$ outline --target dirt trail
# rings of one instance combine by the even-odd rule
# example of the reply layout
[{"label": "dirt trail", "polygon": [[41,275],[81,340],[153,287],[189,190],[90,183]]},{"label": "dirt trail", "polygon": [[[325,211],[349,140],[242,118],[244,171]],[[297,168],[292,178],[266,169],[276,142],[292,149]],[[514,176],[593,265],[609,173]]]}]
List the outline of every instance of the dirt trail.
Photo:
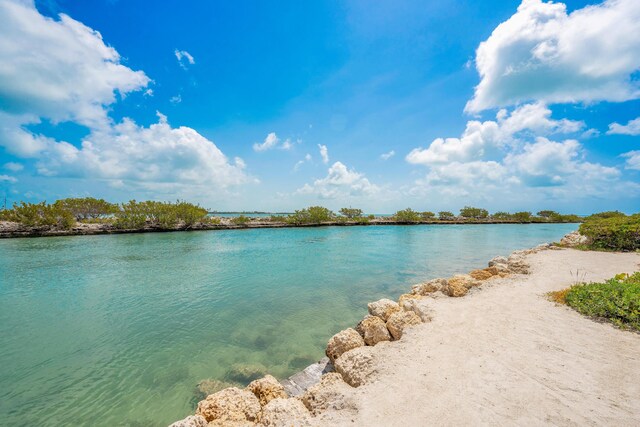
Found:
[{"label": "dirt trail", "polygon": [[490,425],[635,426],[640,426],[640,334],[621,331],[609,325],[591,321],[571,309],[548,302],[544,293],[565,288],[574,282],[577,269],[587,282],[607,279],[618,273],[640,270],[640,255],[585,252],[570,250],[548,250],[527,256],[533,274],[492,281],[463,298],[441,298],[430,302],[435,312],[435,320],[409,330],[401,341],[375,347],[380,365],[375,381],[352,391],[357,410],[355,414],[343,411],[327,412],[320,418],[322,425],[403,426],[446,425]]}]

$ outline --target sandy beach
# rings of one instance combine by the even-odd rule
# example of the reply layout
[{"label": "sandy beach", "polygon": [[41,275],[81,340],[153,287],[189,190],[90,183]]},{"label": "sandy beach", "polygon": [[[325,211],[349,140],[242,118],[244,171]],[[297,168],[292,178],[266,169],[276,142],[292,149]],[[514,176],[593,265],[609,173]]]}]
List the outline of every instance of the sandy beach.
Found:
[{"label": "sandy beach", "polygon": [[328,409],[314,419],[321,425],[404,426],[411,425],[598,425],[623,426],[640,425],[640,334],[619,330],[609,324],[595,322],[564,306],[559,306],[546,299],[546,292],[565,288],[576,282],[576,272],[587,281],[605,280],[618,273],[638,271],[640,254],[588,252],[567,249],[544,251],[526,256],[533,274],[491,280],[462,298],[429,298],[424,301],[433,309],[433,321],[410,328],[399,342],[383,342],[372,348],[376,371],[365,384],[357,388],[345,389],[342,410]]}]

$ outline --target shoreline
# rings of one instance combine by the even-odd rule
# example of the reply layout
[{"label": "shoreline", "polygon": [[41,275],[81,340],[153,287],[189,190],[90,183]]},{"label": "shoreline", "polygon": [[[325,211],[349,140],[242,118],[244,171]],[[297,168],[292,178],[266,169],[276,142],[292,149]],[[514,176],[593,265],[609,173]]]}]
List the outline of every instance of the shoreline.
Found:
[{"label": "shoreline", "polygon": [[430,225],[491,225],[502,224],[519,225],[542,224],[577,224],[579,223],[556,222],[522,222],[493,220],[483,221],[446,221],[442,220],[432,221],[405,222],[381,219],[376,219],[364,222],[333,221],[329,222],[305,224],[292,224],[281,222],[271,222],[256,220],[243,225],[232,224],[231,218],[222,218],[222,222],[218,224],[209,224],[199,223],[190,227],[178,227],[170,229],[153,227],[148,227],[137,229],[117,229],[112,224],[94,223],[78,223],[70,229],[53,229],[49,227],[28,227],[14,222],[0,221],[0,239],[49,237],[84,236],[153,233],[164,233],[198,231],[236,230],[253,229],[294,228],[339,227],[374,226],[407,226]]},{"label": "shoreline", "polygon": [[[278,425],[284,423],[299,425],[340,425],[344,424],[369,425],[381,422],[379,408],[386,406],[392,414],[383,423],[389,425],[403,421],[402,414],[415,423],[424,422],[432,409],[419,404],[418,399],[432,399],[431,390],[425,389],[423,397],[407,391],[421,389],[408,387],[400,380],[398,384],[396,368],[404,366],[405,381],[411,381],[421,369],[426,377],[435,372],[443,373],[438,366],[415,359],[413,346],[428,352],[431,347],[419,342],[412,342],[419,330],[429,335],[433,324],[439,323],[439,305],[451,310],[445,329],[438,330],[441,336],[448,326],[462,328],[461,335],[472,333],[472,339],[480,338],[467,325],[469,315],[501,315],[491,304],[492,294],[503,287],[511,292],[530,292],[525,283],[553,282],[550,288],[557,289],[571,285],[572,273],[560,271],[576,262],[595,270],[594,275],[600,278],[619,273],[616,269],[621,263],[627,271],[640,266],[638,254],[580,251],[544,244],[535,248],[514,252],[508,258],[496,257],[489,262],[489,267],[446,279],[434,279],[412,287],[411,293],[401,295],[398,302],[384,299],[369,304],[369,314],[355,329],[349,328],[334,335],[329,341],[326,352],[329,357],[280,382],[269,376],[255,381],[244,390],[233,388],[214,393],[199,403],[196,414],[174,423],[173,427],[199,426],[211,422],[228,420],[225,405],[245,405],[257,397],[261,402],[250,413],[238,414],[248,425]],[[439,423],[459,422],[471,424],[478,414],[463,412],[471,418],[458,420],[459,414],[449,414],[454,418],[447,418],[446,405],[459,402],[455,397],[457,386],[446,383],[443,391],[451,401],[443,398]],[[566,307],[555,307],[542,295],[535,296],[551,306],[550,311],[564,313],[588,327],[594,322]],[[438,340],[447,350],[442,363],[448,364],[448,358],[464,349],[464,339],[458,348],[447,343],[447,336],[459,331],[448,331]],[[489,307],[483,305],[481,313],[461,311],[456,304],[472,302],[489,299]],[[550,273],[548,266],[539,267],[536,263],[538,258],[558,265]],[[421,410],[412,415],[406,412],[417,408],[406,406],[406,400],[415,402]],[[504,417],[490,422],[515,422],[522,419]],[[548,273],[564,277],[557,283],[546,277]],[[391,396],[384,391],[391,384],[397,393]],[[457,361],[463,369],[469,361],[463,358]],[[640,409],[640,398],[629,403]],[[265,387],[272,398],[264,400]],[[640,364],[640,339],[636,343]],[[625,262],[611,262],[609,258],[621,259]],[[371,396],[364,390],[377,389]],[[626,333],[607,330],[608,334]],[[461,376],[462,388],[466,377]],[[605,262],[594,262],[605,257]],[[556,329],[562,324],[552,324]],[[614,328],[602,324],[602,328]],[[393,383],[381,386],[386,381]]]}]

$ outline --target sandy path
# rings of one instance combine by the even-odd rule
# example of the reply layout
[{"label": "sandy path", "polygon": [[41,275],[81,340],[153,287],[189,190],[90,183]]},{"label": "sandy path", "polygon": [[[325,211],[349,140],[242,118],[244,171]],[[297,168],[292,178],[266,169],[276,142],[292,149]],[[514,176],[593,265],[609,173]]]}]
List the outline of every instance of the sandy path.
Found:
[{"label": "sandy path", "polygon": [[595,323],[569,308],[548,302],[544,295],[548,291],[562,289],[573,283],[576,270],[586,271],[585,281],[607,279],[620,272],[630,272],[639,270],[640,255],[550,250],[527,256],[533,271],[532,275],[496,280],[462,298],[444,298],[431,301],[436,316],[432,322],[415,327],[398,342],[376,346],[376,354],[381,362],[374,382],[352,390],[358,413],[328,412],[322,416],[322,425],[403,426],[446,425],[584,425],[640,426],[640,334],[621,331],[607,324]]}]

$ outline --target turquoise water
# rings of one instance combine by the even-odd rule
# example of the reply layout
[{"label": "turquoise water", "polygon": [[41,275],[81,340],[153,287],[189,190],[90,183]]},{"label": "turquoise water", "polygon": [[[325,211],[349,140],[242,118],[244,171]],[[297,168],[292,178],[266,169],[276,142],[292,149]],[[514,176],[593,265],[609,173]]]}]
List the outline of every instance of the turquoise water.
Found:
[{"label": "turquoise water", "polygon": [[577,227],[571,224],[527,225],[391,226],[262,229],[0,240],[0,425],[163,426],[194,411],[194,387],[202,378],[224,379],[231,364],[260,364],[277,376],[285,377],[320,358],[330,335],[355,323],[366,313],[366,303],[381,297],[396,297],[421,280],[482,268],[491,257],[559,238]]}]

